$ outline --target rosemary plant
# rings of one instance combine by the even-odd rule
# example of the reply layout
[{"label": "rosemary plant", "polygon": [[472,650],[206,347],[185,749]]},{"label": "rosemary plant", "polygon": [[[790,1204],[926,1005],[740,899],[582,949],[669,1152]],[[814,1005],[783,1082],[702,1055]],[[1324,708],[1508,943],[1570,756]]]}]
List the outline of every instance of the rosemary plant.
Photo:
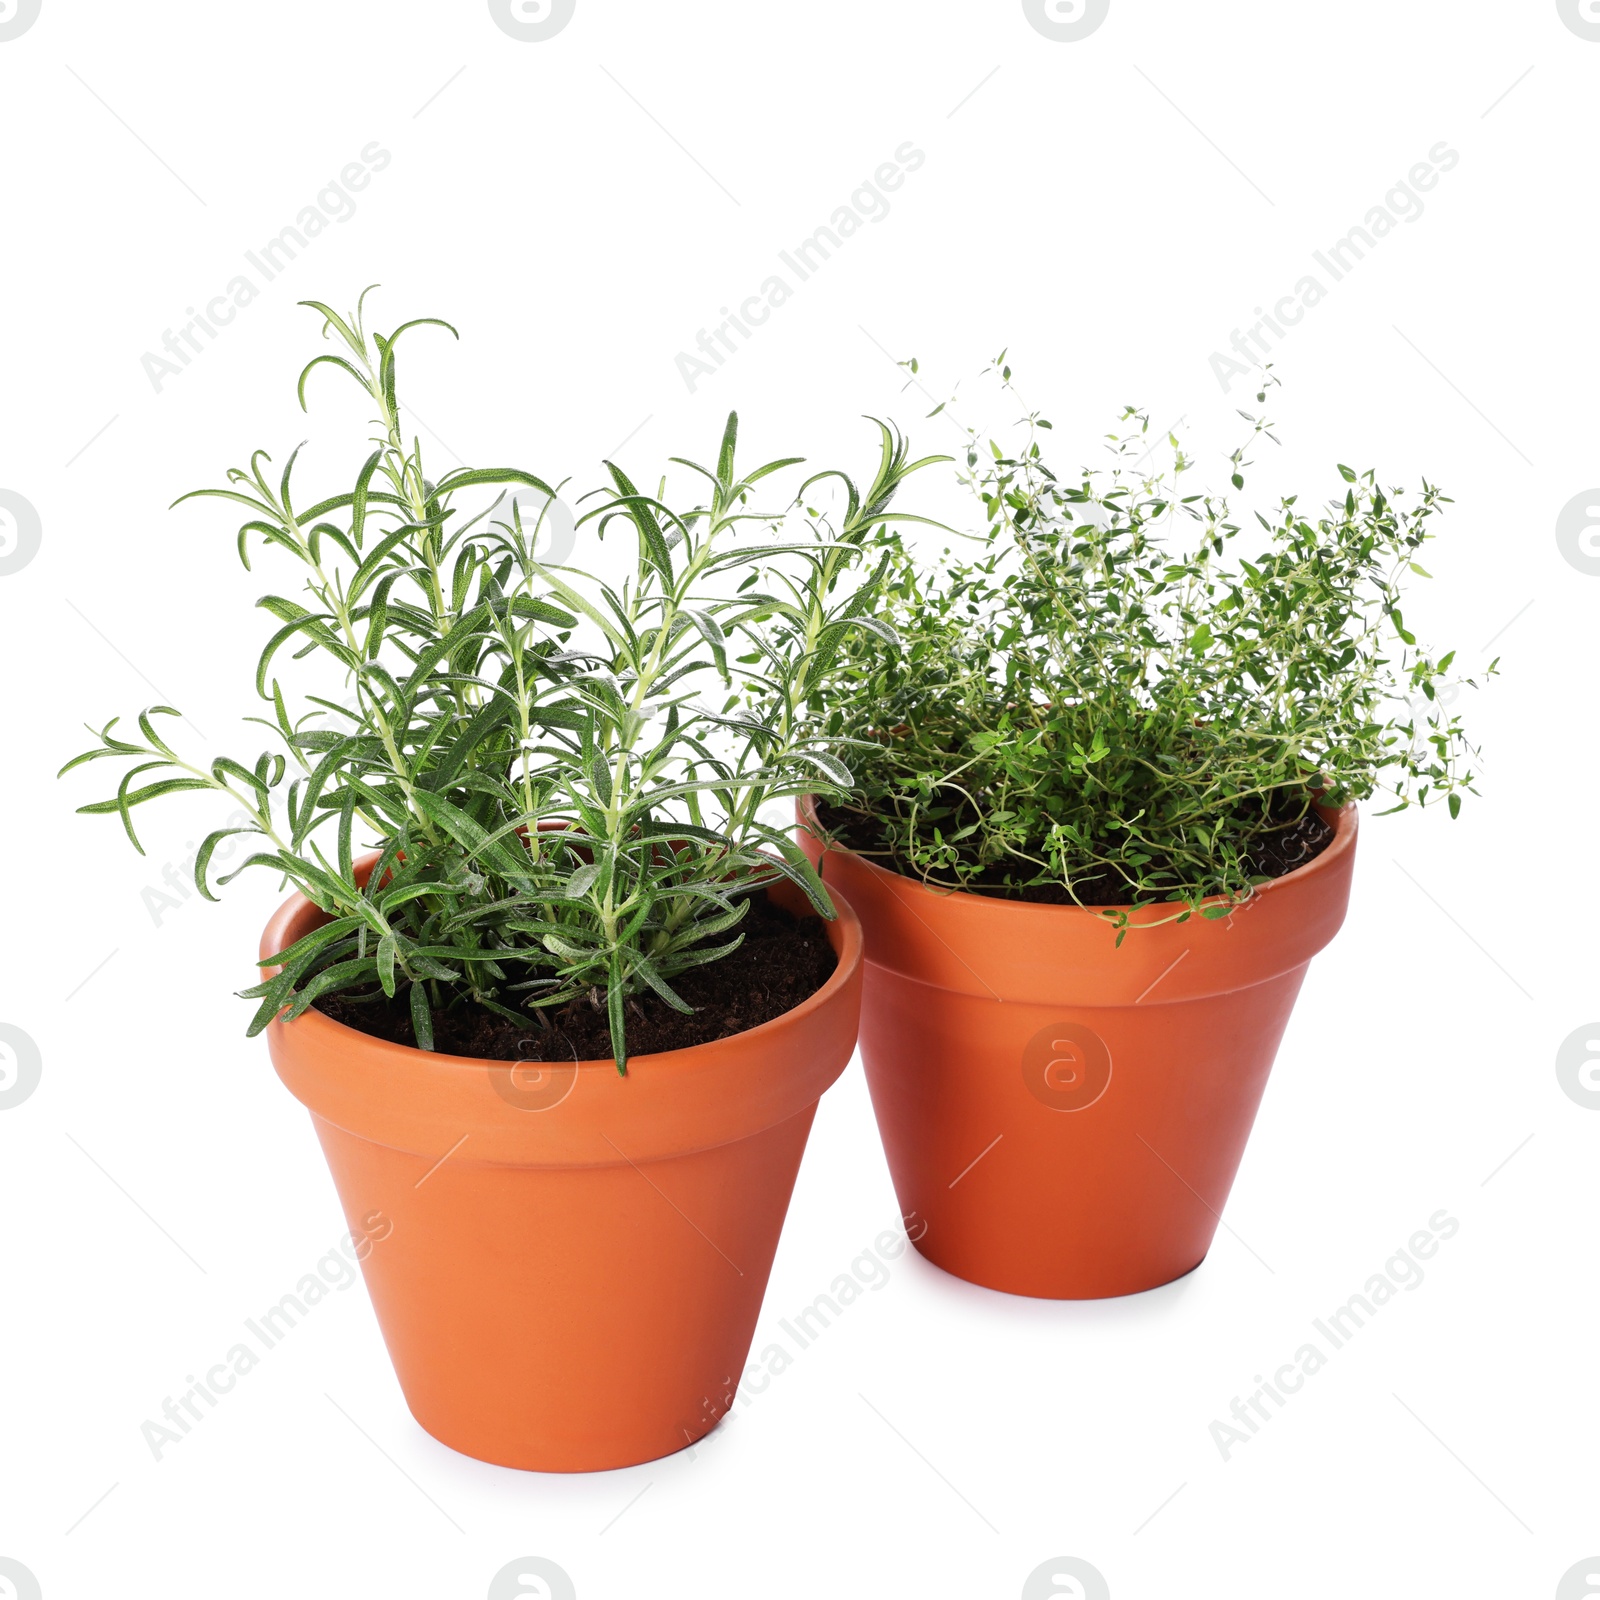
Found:
[{"label": "rosemary plant", "polygon": [[[1307,859],[1330,835],[1313,808],[1388,792],[1396,809],[1444,796],[1453,816],[1473,782],[1462,724],[1436,697],[1455,657],[1429,655],[1407,627],[1400,604],[1407,580],[1428,575],[1417,558],[1447,497],[1425,480],[1419,497],[1381,488],[1375,474],[1340,466],[1341,494],[1316,512],[1292,496],[1253,518],[1259,543],[1246,556],[1241,523],[1224,495],[1184,492],[1178,481],[1193,465],[1170,435],[1170,466],[1156,466],[1146,415],[1130,409],[1111,438],[1109,470],[1057,475],[1042,453],[1048,421],[1029,413],[1011,449],[971,433],[962,477],[984,509],[972,556],[925,563],[893,529],[881,539],[891,563],[884,613],[902,644],[861,633],[849,643],[849,689],[812,706],[816,735],[854,741],[855,796],[823,808],[841,842],[937,886],[1101,907],[1125,931],[1128,907],[1171,904],[1170,919],[1224,916],[1261,882]],[[1233,491],[1245,488],[1246,454],[1270,429],[1262,416],[1245,416],[1252,433],[1230,461]],[[1018,405],[1003,355],[995,362],[1007,400]]]},{"label": "rosemary plant", "polygon": [[[730,415],[713,469],[673,458],[699,484],[699,499],[677,509],[608,462],[609,484],[580,500],[580,529],[631,535],[626,575],[617,583],[536,558],[540,527],[560,488],[519,468],[464,468],[429,478],[418,438],[407,442],[396,390],[396,344],[426,318],[384,335],[365,328],[363,298],[352,317],[308,301],[340,348],[308,363],[298,389],[323,365],[358,383],[375,408],[375,435],[349,489],[303,505],[293,484],[294,454],[275,478],[265,451],[228,473],[228,487],[195,491],[244,509],[237,549],[247,568],[257,542],[290,562],[302,589],[258,601],[278,624],[260,655],[255,684],[274,745],[253,762],[181,753],[158,705],[137,717],[137,738],[109,723],[65,769],[102,758],[127,763],[115,794],[79,809],[119,816],[136,849],[135,808],[175,793],[213,790],[247,811],[250,823],[209,833],[194,860],[196,887],[209,899],[212,852],[231,833],[250,835],[254,853],[219,885],[256,866],[282,875],[327,914],[324,923],[274,958],[281,970],[243,994],[258,1001],[250,1033],[334,993],[407,998],[417,1042],[431,1050],[437,1013],[473,1004],[523,1023],[579,998],[605,1008],[617,1068],[625,1072],[628,1002],[647,991],[685,1012],[673,978],[736,949],[752,894],[781,876],[799,885],[822,916],[835,915],[824,887],[784,830],[763,818],[763,807],[817,787],[840,793],[852,780],[833,739],[805,724],[804,706],[826,693],[853,634],[892,637],[872,613],[888,559],[863,573],[862,552],[894,516],[890,502],[916,463],[899,433],[881,422],[877,471],[864,493],[839,470],[806,477],[792,502],[759,503],[757,488],[800,458],[736,467],[737,418]],[[348,698],[284,687],[281,662],[311,656],[330,663]],[[361,837],[378,852],[368,873],[357,865]],[[514,495],[469,515],[474,496]],[[521,496],[543,508],[525,523]]]}]

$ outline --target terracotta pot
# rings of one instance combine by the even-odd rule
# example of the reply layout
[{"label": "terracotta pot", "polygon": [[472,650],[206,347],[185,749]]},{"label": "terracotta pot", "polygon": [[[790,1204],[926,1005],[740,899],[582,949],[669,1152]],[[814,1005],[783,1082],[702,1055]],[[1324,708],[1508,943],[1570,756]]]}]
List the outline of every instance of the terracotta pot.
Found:
[{"label": "terracotta pot", "polygon": [[1191,1271],[1205,1257],[1231,1188],[1277,1048],[1310,960],[1336,934],[1346,911],[1357,833],[1356,808],[1325,812],[1337,836],[1315,860],[1264,887],[1248,905],[1224,919],[1131,928],[1118,949],[1114,929],[1093,911],[934,890],[832,844],[821,850],[809,801],[801,803],[799,838],[831,889],[849,899],[865,930],[867,967],[859,1045],[901,1210],[927,1223],[916,1248],[944,1270],[987,1287],[1035,1297],[1075,1299],[1124,1295],[1158,1286]]},{"label": "terracotta pot", "polygon": [[[411,1412],[426,1431],[459,1452],[501,1465],[553,1472],[625,1467],[682,1449],[707,1433],[729,1406],[745,1361],[816,1103],[847,1065],[856,1037],[861,985],[861,930],[848,904],[835,896],[839,914],[827,931],[840,963],[824,987],[799,1006],[761,1027],[695,1049],[632,1057],[625,1079],[609,1059],[561,1065],[499,1063],[420,1052],[345,1027],[315,1009],[268,1029],[272,1062],[288,1089],[309,1108],[351,1228],[374,1239],[362,1269],[392,1361]],[[326,919],[307,899],[293,895],[266,927],[261,954],[270,957]],[[785,882],[767,892],[791,912],[810,914],[805,898]]]}]

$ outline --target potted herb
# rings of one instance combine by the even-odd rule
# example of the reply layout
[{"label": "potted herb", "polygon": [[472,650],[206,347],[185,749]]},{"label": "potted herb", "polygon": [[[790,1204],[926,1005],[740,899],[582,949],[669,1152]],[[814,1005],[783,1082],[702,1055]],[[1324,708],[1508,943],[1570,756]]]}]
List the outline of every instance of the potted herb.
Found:
[{"label": "potted herb", "polygon": [[137,736],[109,723],[85,755],[127,766],[114,796],[81,809],[119,815],[135,845],[134,809],[175,792],[215,791],[250,819],[207,836],[194,863],[197,887],[209,898],[212,852],[232,832],[254,849],[237,871],[264,866],[297,889],[266,928],[252,1034],[265,1030],[277,1073],[309,1110],[350,1220],[381,1210],[393,1228],[362,1266],[406,1399],[422,1427],[456,1449],[496,1463],[554,1471],[621,1467],[680,1449],[715,1426],[743,1364],[817,1100],[847,1064],[857,1032],[861,937],[855,918],[763,808],[848,776],[800,713],[840,669],[842,642],[871,622],[875,583],[859,559],[911,470],[904,441],[883,425],[877,473],[864,493],[837,471],[805,478],[791,503],[758,500],[791,458],[740,471],[731,416],[713,469],[682,461],[701,498],[678,509],[610,465],[608,486],[577,502],[593,566],[612,560],[610,579],[535,554],[558,487],[523,470],[463,468],[429,478],[419,441],[406,442],[396,392],[396,344],[415,321],[385,337],[312,301],[339,347],[307,365],[299,389],[324,364],[356,380],[375,409],[375,439],[350,488],[307,505],[261,451],[210,495],[241,508],[240,556],[264,543],[300,577],[299,591],[258,602],[275,621],[254,684],[275,746],[252,763],[180,753],[164,706],[139,716]]},{"label": "potted herb", "polygon": [[[851,688],[816,706],[815,733],[853,742],[854,794],[802,803],[802,840],[861,918],[867,941],[861,1049],[900,1204],[928,1221],[917,1248],[952,1274],[1014,1293],[1063,1299],[1123,1295],[1189,1272],[1207,1253],[1306,967],[1343,921],[1354,862],[1358,802],[1386,790],[1395,809],[1444,797],[1453,815],[1473,782],[1460,723],[1434,697],[1453,660],[1429,656],[1406,626],[1400,598],[1445,497],[1429,483],[1413,498],[1342,466],[1339,497],[1318,511],[1291,497],[1243,527],[1224,496],[1188,492],[1178,481],[1191,465],[1174,438],[1171,466],[1157,469],[1144,415],[1128,412],[1108,470],[1057,476],[1042,453],[1047,421],[1029,415],[1015,449],[971,438],[964,477],[985,511],[972,553],[926,565],[892,532],[886,617],[901,643],[861,634],[850,643]],[[1269,426],[1254,417],[1251,442],[1232,456],[1232,489],[1244,489],[1245,453]]]}]

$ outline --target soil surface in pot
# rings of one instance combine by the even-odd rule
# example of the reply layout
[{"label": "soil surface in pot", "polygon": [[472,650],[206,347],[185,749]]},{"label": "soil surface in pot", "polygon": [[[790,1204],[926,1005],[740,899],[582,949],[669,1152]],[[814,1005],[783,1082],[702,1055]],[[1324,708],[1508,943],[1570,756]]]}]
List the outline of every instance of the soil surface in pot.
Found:
[{"label": "soil surface in pot", "polygon": [[[820,918],[795,916],[759,896],[738,928],[745,942],[728,956],[678,975],[671,982],[676,993],[697,1010],[691,1015],[680,1014],[651,992],[632,998],[627,1005],[627,1047],[632,1056],[690,1048],[749,1030],[792,1010],[822,987],[837,968],[837,959]],[[435,1050],[442,1054],[505,1061],[579,1061],[611,1059],[612,1050],[605,1006],[581,999],[556,1009],[530,1013],[528,1021],[518,1024],[469,1002],[434,1014]],[[373,997],[346,992],[321,997],[315,1007],[346,1026],[395,1043],[415,1047],[408,1001],[401,995],[391,1000],[378,991]]]},{"label": "soil surface in pot", "polygon": [[[1279,814],[1270,819],[1279,825],[1255,838],[1250,861],[1254,876],[1277,878],[1311,862],[1333,841],[1336,829],[1313,810],[1297,816],[1301,802],[1285,796],[1275,807]],[[1127,886],[1120,877],[1110,873],[1086,874],[1075,880],[1076,897],[1058,883],[1020,887],[1008,882],[1004,869],[992,867],[960,884],[968,892],[1043,904],[1112,907],[1127,904]],[[886,868],[915,878],[920,876],[885,851],[885,830],[871,817],[819,801],[816,813],[825,830],[840,844]],[[930,884],[934,887],[954,887],[949,884]],[[1159,860],[1151,866],[1159,871]]]}]

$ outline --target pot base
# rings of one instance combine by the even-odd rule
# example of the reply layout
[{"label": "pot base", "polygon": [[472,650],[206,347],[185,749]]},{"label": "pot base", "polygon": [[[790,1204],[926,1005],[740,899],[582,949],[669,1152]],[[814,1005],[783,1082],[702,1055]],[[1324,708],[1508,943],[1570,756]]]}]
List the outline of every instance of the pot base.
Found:
[{"label": "pot base", "polygon": [[1090,1300],[1144,1292],[1186,1275],[1206,1257],[1304,972],[1297,970],[1235,995],[1121,1009],[1051,1007],[957,996],[871,965],[860,1048],[901,1211],[927,1224],[917,1248],[934,1264],[969,1282],[1034,1299]]},{"label": "pot base", "polygon": [[720,1147],[665,1159],[557,1169],[476,1163],[459,1154],[439,1164],[373,1143],[315,1118],[317,1133],[351,1221],[381,1215],[389,1226],[363,1262],[367,1285],[407,1406],[423,1430],[453,1450],[497,1466],[544,1472],[591,1472],[635,1465],[681,1451],[709,1433],[732,1403],[814,1112],[811,1106],[779,1125]]},{"label": "pot base", "polygon": [[1168,1276],[1156,1276],[1147,1281],[1129,1280],[1128,1286],[1111,1288],[1082,1286],[1076,1288],[1044,1287],[1036,1273],[1017,1274],[987,1258],[976,1264],[962,1264],[940,1259],[928,1249],[925,1240],[912,1241],[919,1255],[931,1265],[947,1275],[987,1291],[1029,1299],[1064,1302],[1116,1299],[1153,1291],[1180,1281],[1194,1272],[1204,1263],[1208,1251],[1188,1266]]},{"label": "pot base", "polygon": [[570,1457],[548,1458],[536,1448],[513,1452],[511,1458],[498,1454],[483,1454],[448,1436],[449,1430],[432,1426],[407,1403],[407,1408],[419,1428],[435,1441],[455,1453],[496,1467],[552,1475],[569,1475],[620,1470],[664,1459],[693,1448],[714,1432],[721,1419],[717,1418],[692,1437],[685,1437],[662,1448],[643,1447],[623,1452],[615,1459],[601,1459],[598,1455],[578,1462]]}]

